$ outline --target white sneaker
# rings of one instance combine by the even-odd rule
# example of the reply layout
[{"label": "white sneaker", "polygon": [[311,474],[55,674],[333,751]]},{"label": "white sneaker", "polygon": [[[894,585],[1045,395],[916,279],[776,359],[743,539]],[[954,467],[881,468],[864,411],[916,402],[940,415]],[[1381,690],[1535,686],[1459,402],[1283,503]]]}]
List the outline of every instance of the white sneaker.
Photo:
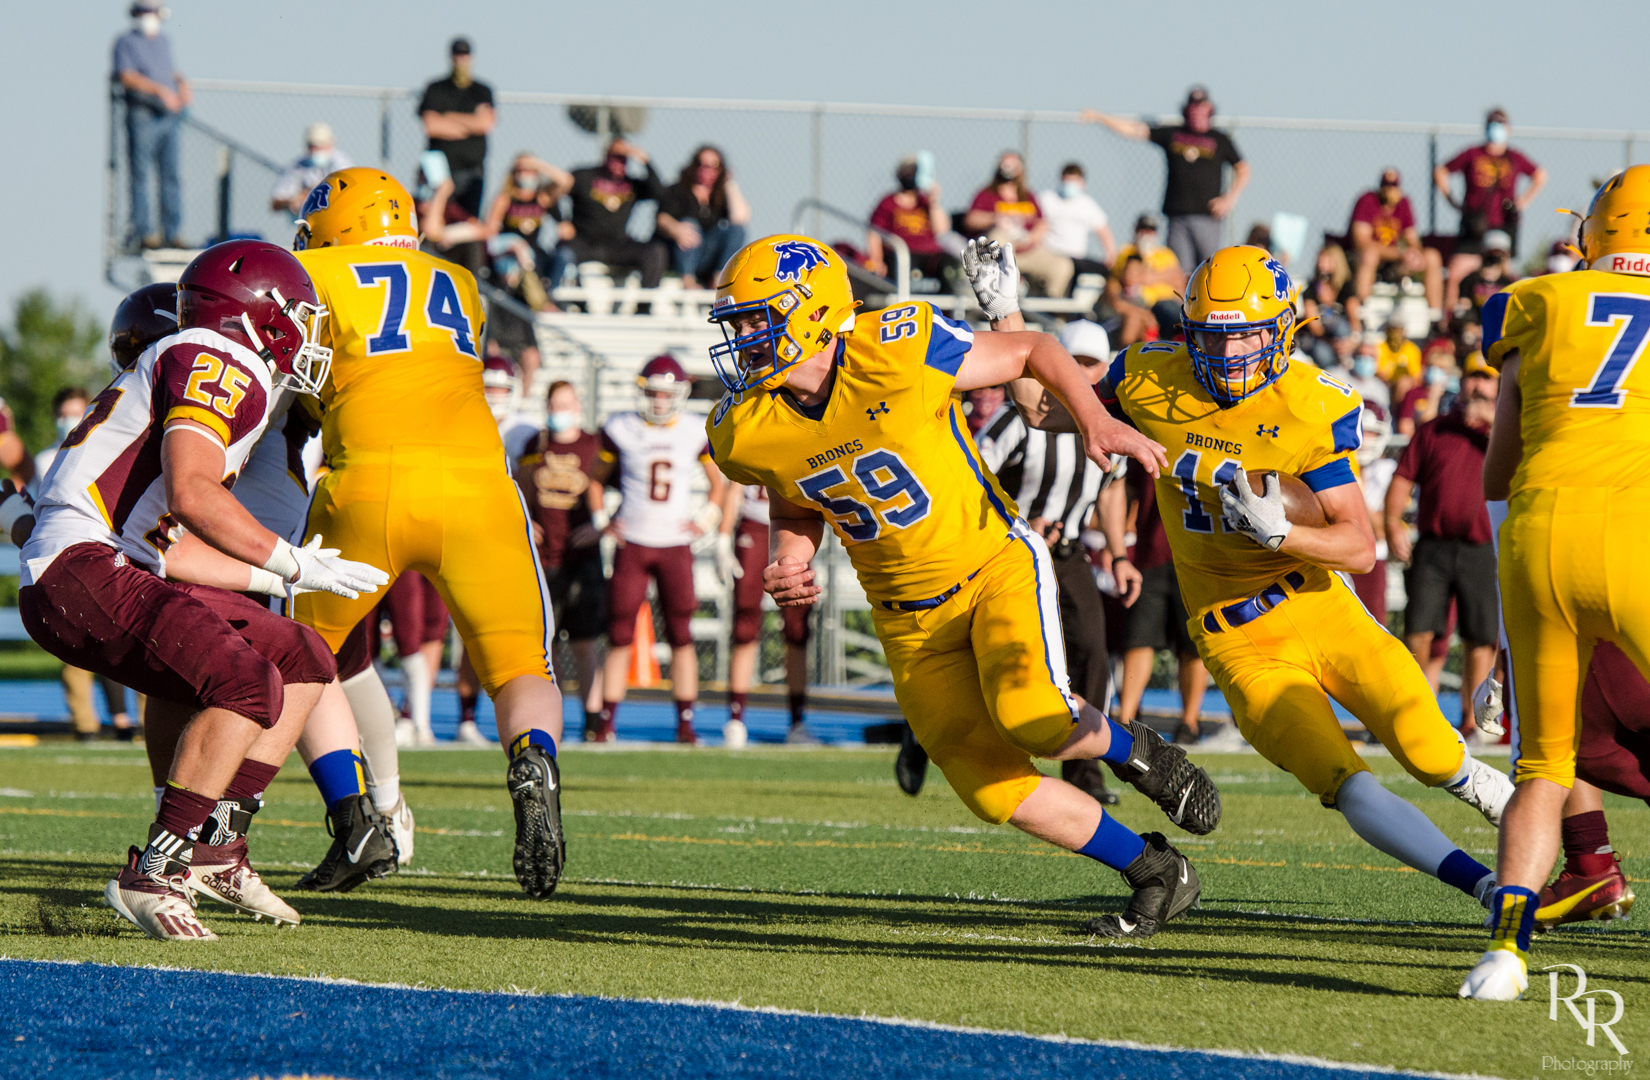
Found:
[{"label": "white sneaker", "polygon": [[397,747],[408,748],[417,746],[417,728],[409,718],[402,717],[397,720],[395,726],[395,739]]},{"label": "white sneaker", "polygon": [[198,921],[192,894],[187,883],[187,873],[163,879],[141,872],[138,868],[143,853],[133,846],[129,852],[128,865],[105,887],[105,901],[120,916],[135,925],[151,938],[178,941],[216,941],[219,937]]},{"label": "white sneaker", "polygon": [[249,863],[247,841],[242,837],[227,845],[215,846],[196,844],[186,880],[189,888],[198,896],[204,895],[253,916],[256,921],[268,917],[274,926],[296,926],[300,920],[299,913],[270,890]]},{"label": "white sneaker", "polygon": [[458,726],[455,738],[456,742],[463,744],[481,746],[488,746],[492,745],[491,741],[480,731],[475,721],[461,721]]},{"label": "white sneaker", "polygon": [[729,749],[744,749],[748,743],[748,732],[745,724],[739,720],[730,720],[723,727],[724,746]]},{"label": "white sneaker", "polygon": [[1214,731],[1202,737],[1193,748],[1199,752],[1213,752],[1218,753],[1239,752],[1249,749],[1249,745],[1237,728],[1236,722],[1226,722],[1218,725]]},{"label": "white sneaker", "polygon": [[437,745],[437,741],[430,728],[415,728],[414,744],[416,747],[425,748],[432,747]]},{"label": "white sneaker", "polygon": [[411,864],[414,847],[414,834],[415,828],[414,817],[403,796],[399,796],[394,808],[385,814],[389,824],[389,832],[396,846],[398,866],[405,867]]},{"label": "white sneaker", "polygon": [[1477,965],[1469,972],[1458,993],[1461,998],[1485,1001],[1517,1001],[1528,988],[1527,961],[1514,951],[1503,949],[1492,949],[1484,953]]},{"label": "white sneaker", "polygon": [[1467,777],[1453,785],[1446,786],[1445,790],[1481,812],[1490,823],[1499,828],[1504,810],[1515,789],[1511,779],[1505,774],[1485,763],[1472,758]]},{"label": "white sneaker", "polygon": [[805,723],[792,726],[786,734],[785,743],[793,745],[822,745],[822,741],[809,730]]}]

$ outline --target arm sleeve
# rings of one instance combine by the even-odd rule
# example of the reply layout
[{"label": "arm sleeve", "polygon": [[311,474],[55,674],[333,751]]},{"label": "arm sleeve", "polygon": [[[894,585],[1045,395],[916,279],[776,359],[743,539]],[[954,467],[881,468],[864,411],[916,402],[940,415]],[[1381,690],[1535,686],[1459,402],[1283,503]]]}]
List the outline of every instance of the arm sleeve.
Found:
[{"label": "arm sleeve", "polygon": [[1172,141],[1176,128],[1161,126],[1153,126],[1149,128],[1148,141],[1166,149]]},{"label": "arm sleeve", "polygon": [[1450,173],[1457,173],[1464,172],[1468,164],[1476,152],[1476,148],[1469,148],[1459,153],[1443,165],[1444,169]]},{"label": "arm sleeve", "polygon": [[112,57],[112,75],[116,77],[123,71],[136,68],[131,56],[131,44],[124,35],[115,41]]},{"label": "arm sleeve", "polygon": [[492,90],[489,84],[479,82],[475,84],[478,96],[481,100],[476,102],[477,107],[483,104],[493,108],[495,104]]},{"label": "arm sleeve", "polygon": [[1243,160],[1241,153],[1231,138],[1223,132],[1217,132],[1218,150],[1220,160],[1227,164],[1235,165]]},{"label": "arm sleeve", "polygon": [[1537,165],[1530,159],[1518,151],[1509,149],[1508,156],[1514,166],[1515,175],[1532,175],[1537,169]]}]

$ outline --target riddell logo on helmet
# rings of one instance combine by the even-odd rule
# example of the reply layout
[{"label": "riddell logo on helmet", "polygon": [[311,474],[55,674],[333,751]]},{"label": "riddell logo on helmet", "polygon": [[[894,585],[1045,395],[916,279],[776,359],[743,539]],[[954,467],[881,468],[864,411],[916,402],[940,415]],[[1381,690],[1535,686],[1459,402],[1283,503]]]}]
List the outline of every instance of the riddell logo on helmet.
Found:
[{"label": "riddell logo on helmet", "polygon": [[1238,324],[1247,321],[1244,312],[1232,310],[1218,310],[1207,313],[1203,321],[1212,324]]},{"label": "riddell logo on helmet", "polygon": [[414,236],[402,235],[390,235],[371,239],[364,242],[362,246],[385,246],[413,250],[417,250],[419,246],[418,238]]},{"label": "riddell logo on helmet", "polygon": [[1601,256],[1593,266],[1596,270],[1650,276],[1650,255],[1639,253],[1618,253]]}]

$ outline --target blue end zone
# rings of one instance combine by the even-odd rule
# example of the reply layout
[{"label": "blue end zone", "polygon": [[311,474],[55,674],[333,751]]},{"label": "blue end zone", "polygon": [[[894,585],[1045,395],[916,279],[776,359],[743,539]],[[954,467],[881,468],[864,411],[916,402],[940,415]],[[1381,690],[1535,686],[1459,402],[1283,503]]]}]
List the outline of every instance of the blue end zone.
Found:
[{"label": "blue end zone", "polygon": [[1386,1075],[1391,1073],[1316,1063],[1048,1039],[835,1017],[585,997],[551,997],[414,990],[269,977],[21,961],[0,961],[0,1076],[57,1076],[68,1080],[305,1074],[354,1078],[501,1078],[646,1076],[661,1079],[732,1076],[810,1080],[833,1076],[974,1080],[990,1077],[1175,1078],[1237,1077],[1243,1080],[1311,1080]]}]

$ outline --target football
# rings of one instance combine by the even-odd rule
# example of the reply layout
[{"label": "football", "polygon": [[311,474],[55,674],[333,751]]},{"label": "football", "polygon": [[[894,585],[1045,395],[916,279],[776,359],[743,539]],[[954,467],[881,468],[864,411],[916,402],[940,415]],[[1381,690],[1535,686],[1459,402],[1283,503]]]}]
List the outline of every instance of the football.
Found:
[{"label": "football", "polygon": [[1250,488],[1258,493],[1263,492],[1267,475],[1277,475],[1288,520],[1293,524],[1314,527],[1326,526],[1327,521],[1318,497],[1304,482],[1294,475],[1268,470],[1248,471]]}]

